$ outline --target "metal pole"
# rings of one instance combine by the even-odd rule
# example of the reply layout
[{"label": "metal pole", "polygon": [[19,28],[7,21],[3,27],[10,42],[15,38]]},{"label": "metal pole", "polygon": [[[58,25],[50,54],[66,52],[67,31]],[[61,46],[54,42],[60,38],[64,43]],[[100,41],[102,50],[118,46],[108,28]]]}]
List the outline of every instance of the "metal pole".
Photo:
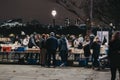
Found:
[{"label": "metal pole", "polygon": [[103,40],[102,42],[103,38],[103,30],[101,26],[101,46],[102,44]]},{"label": "metal pole", "polygon": [[53,27],[55,27],[55,18],[53,18]]},{"label": "metal pole", "polygon": [[90,26],[92,26],[92,24],[91,24],[93,20],[93,0],[91,0],[90,3]]}]

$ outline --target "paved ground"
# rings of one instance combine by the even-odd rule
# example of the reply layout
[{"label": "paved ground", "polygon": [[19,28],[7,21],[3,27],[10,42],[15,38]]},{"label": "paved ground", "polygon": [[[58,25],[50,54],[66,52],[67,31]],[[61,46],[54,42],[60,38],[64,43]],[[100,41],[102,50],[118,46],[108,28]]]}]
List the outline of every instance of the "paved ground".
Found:
[{"label": "paved ground", "polygon": [[0,65],[0,80],[110,80],[110,73],[109,69],[107,69],[100,71],[96,71],[89,68],[88,70],[88,68],[74,67],[66,67],[58,68],[60,67],[54,68],[45,68],[38,65]]}]

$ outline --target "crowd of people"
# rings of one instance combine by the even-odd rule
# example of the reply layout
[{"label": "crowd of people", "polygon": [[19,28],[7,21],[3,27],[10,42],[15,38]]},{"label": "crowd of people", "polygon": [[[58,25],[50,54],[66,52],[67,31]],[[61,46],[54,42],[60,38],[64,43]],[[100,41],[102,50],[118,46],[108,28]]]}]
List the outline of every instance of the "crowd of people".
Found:
[{"label": "crowd of people", "polygon": [[[49,34],[40,34],[42,35],[35,33],[31,34],[30,36],[25,34],[23,31],[21,36],[16,36],[13,40],[13,37],[11,37],[12,42],[17,45],[20,45],[27,48],[40,48],[40,64],[41,66],[52,67],[50,66],[56,67],[58,63],[57,64],[56,56],[57,52],[58,52],[61,59],[61,64],[59,65],[60,67],[65,66],[67,66],[67,64],[70,47],[73,47],[75,49],[83,49],[84,53],[85,61],[85,67],[88,67],[88,63],[91,57],[92,64],[92,68],[95,69],[97,66],[97,69],[100,69],[100,64],[99,59],[101,46],[102,44],[99,37],[97,36],[89,36],[91,35],[82,36],[81,34],[78,36],[73,35],[69,36],[63,35],[57,35],[53,32],[52,32]],[[119,47],[120,41],[120,32],[115,32],[110,40],[108,45],[107,46],[105,42],[106,50],[107,48],[106,54],[108,55],[109,65],[110,63],[111,75],[112,75],[111,80],[115,80],[116,76],[116,72],[118,68],[120,74],[120,64],[119,60],[120,56],[120,45]],[[27,54],[26,58],[30,57],[31,59],[33,56],[33,54]],[[38,56],[39,55],[36,55],[36,59]],[[91,51],[92,48],[92,53]]]},{"label": "crowd of people", "polygon": [[[67,64],[68,57],[70,49],[70,47],[73,47],[75,49],[80,49],[84,51],[85,62],[85,66],[87,67],[89,66],[88,63],[90,59],[90,57],[92,61],[92,65],[93,69],[96,67],[100,68],[99,67],[99,61],[98,61],[100,53],[101,44],[100,40],[98,36],[88,36],[90,35],[82,36],[81,34],[78,36],[72,35],[68,36],[64,35],[57,35],[53,32],[52,32],[49,34],[40,34],[34,33],[29,36],[30,35],[27,35],[23,32],[22,31],[20,36],[17,35],[13,40],[13,37],[11,37],[12,42],[17,45],[20,45],[26,48],[40,48],[40,63],[42,66],[46,66],[50,67],[52,64],[55,68],[56,66],[56,52],[58,52],[60,57],[61,57],[61,65],[59,66],[66,66]],[[25,56],[27,60],[30,56],[31,59],[33,56],[34,55],[30,53]],[[38,56],[38,54],[36,54],[36,59]],[[91,49],[93,50],[91,53]],[[52,62],[53,64],[50,63]],[[91,57],[92,56],[92,59]]]}]

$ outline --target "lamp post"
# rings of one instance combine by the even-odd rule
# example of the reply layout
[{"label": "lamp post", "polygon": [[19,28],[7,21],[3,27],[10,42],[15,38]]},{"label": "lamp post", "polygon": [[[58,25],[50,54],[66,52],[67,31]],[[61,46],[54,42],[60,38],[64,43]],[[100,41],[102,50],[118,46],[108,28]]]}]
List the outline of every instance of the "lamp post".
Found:
[{"label": "lamp post", "polygon": [[93,1],[95,0],[90,0],[90,27],[93,27]]},{"label": "lamp post", "polygon": [[53,27],[55,27],[55,17],[57,14],[57,12],[54,8],[51,12],[51,13],[53,17]]}]

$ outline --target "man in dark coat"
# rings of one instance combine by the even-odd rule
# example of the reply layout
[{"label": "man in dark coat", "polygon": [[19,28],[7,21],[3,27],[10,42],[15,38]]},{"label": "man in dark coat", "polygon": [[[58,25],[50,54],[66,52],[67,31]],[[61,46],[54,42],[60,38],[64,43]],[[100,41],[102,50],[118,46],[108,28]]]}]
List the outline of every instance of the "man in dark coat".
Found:
[{"label": "man in dark coat", "polygon": [[57,38],[54,37],[55,33],[53,31],[52,33],[51,31],[50,36],[46,41],[47,55],[47,66],[50,67],[51,63],[51,56],[53,59],[53,66],[55,67],[56,66],[55,62],[56,64],[56,51],[58,47],[58,42]]},{"label": "man in dark coat", "polygon": [[68,52],[68,41],[66,37],[65,36],[64,34],[59,41],[59,46],[60,54],[59,54],[61,58],[62,64],[61,63],[60,67],[68,65],[67,64]]}]

